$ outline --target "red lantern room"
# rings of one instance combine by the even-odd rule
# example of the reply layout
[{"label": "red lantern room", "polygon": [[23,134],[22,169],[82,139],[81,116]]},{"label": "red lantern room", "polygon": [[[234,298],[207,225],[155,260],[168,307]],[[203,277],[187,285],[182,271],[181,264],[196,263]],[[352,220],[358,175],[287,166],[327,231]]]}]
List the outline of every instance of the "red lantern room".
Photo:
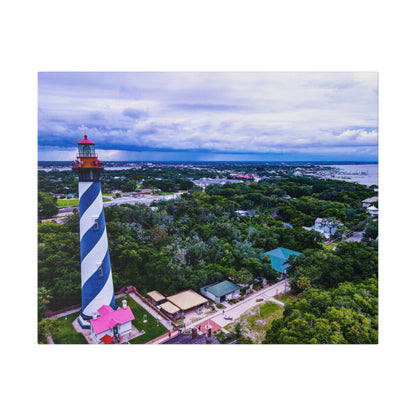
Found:
[{"label": "red lantern room", "polygon": [[83,139],[77,143],[78,147],[78,151],[77,160],[72,163],[72,169],[78,173],[80,181],[92,181],[99,180],[100,173],[103,169],[103,162],[98,160],[98,158],[95,152],[95,143],[88,139],[86,134]]}]

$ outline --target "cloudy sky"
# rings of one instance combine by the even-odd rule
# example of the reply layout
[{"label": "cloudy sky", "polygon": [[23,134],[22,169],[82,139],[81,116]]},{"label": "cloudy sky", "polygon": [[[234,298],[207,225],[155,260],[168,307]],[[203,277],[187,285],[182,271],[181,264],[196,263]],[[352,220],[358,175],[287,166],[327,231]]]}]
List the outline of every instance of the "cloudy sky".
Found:
[{"label": "cloudy sky", "polygon": [[76,144],[86,133],[96,144],[100,159],[110,161],[220,161],[378,161],[378,73],[370,72],[137,72],[40,72],[38,78],[38,157],[40,161],[73,160],[76,153]]}]

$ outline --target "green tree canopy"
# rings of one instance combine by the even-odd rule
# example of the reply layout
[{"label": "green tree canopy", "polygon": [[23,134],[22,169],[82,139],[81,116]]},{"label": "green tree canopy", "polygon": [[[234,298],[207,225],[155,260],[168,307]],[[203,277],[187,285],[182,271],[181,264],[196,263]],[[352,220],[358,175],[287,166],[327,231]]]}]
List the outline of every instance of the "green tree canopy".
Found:
[{"label": "green tree canopy", "polygon": [[368,279],[362,283],[354,284],[350,282],[340,284],[335,288],[324,291],[312,288],[300,294],[297,299],[286,305],[283,318],[273,321],[271,328],[267,331],[264,343],[273,344],[322,344],[329,343],[372,344],[378,342],[378,292],[376,279]]},{"label": "green tree canopy", "polygon": [[51,195],[43,192],[38,192],[38,219],[47,219],[51,218],[56,215],[59,211],[57,204],[57,199]]}]

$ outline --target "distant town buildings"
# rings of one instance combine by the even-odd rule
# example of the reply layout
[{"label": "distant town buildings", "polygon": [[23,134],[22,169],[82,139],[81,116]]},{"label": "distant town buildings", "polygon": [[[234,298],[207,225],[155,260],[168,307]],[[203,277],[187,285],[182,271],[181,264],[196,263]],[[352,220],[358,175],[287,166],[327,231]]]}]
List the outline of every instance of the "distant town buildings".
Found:
[{"label": "distant town buildings", "polygon": [[195,185],[200,187],[204,189],[204,191],[207,186],[216,184],[220,185],[223,185],[227,183],[240,183],[244,182],[242,180],[230,179],[217,179],[203,178],[201,179],[192,181]]},{"label": "distant town buildings", "polygon": [[252,213],[250,210],[236,210],[235,212],[241,216],[245,216],[252,217],[253,214]]},{"label": "distant town buildings", "polygon": [[378,214],[378,208],[374,206],[370,206],[367,208],[367,212],[372,216],[377,216]]},{"label": "distant town buildings", "polygon": [[143,189],[138,192],[130,192],[130,194],[129,195],[133,197],[143,197],[146,195],[150,195],[154,193],[160,192],[160,190],[155,191],[157,190],[145,189]]},{"label": "distant town buildings", "polygon": [[367,212],[372,216],[377,216],[378,214],[378,208],[373,204],[378,203],[378,197],[371,197],[373,198],[368,198],[362,201],[363,207],[367,208]]},{"label": "distant town buildings", "polygon": [[318,232],[323,235],[326,240],[328,240],[333,236],[334,236],[339,227],[343,225],[341,222],[325,218],[316,218],[314,226],[310,227],[302,227],[306,230],[312,231],[311,230]]},{"label": "distant town buildings", "polygon": [[376,202],[378,202],[378,197],[370,197],[372,198],[368,198],[362,201],[362,206],[366,208],[368,208],[368,207]]}]

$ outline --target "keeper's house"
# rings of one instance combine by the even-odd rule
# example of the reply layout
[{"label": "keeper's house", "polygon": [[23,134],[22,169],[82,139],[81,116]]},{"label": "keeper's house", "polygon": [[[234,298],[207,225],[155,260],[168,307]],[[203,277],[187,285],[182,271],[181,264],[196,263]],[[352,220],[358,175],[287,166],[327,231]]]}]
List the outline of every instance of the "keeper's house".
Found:
[{"label": "keeper's house", "polygon": [[116,310],[113,310],[111,306],[105,305],[98,309],[99,316],[96,317],[90,320],[91,328],[91,334],[98,344],[105,344],[111,342],[109,338],[116,339],[131,332],[132,330],[132,321],[134,320],[134,316],[129,306],[127,306],[127,301],[123,300],[123,307]]},{"label": "keeper's house", "polygon": [[297,256],[301,255],[301,253],[281,247],[267,252],[264,255],[270,258],[272,266],[272,268],[281,274],[281,278],[285,274],[287,269],[289,266],[288,260],[291,255]]},{"label": "keeper's house", "polygon": [[240,296],[240,291],[241,287],[232,282],[225,280],[225,281],[204,287],[200,289],[201,294],[217,303],[221,303],[221,302],[237,298]]}]

